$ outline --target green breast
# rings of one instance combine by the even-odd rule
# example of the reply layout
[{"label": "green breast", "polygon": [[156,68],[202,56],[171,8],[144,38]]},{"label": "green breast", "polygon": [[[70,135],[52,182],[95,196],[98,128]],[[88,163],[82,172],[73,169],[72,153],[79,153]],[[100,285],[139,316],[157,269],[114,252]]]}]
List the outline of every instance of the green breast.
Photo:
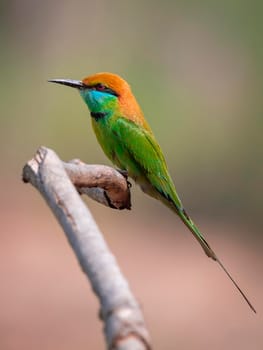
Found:
[{"label": "green breast", "polygon": [[118,120],[123,117],[117,117],[113,115],[96,120],[92,117],[92,125],[98,141],[100,144],[106,156],[119,168],[128,171],[130,177],[131,177],[136,181],[140,180],[143,174],[140,164],[136,161],[132,155],[131,150],[126,144],[125,140],[123,140],[118,127]]},{"label": "green breast", "polygon": [[105,154],[117,167],[122,168],[123,168],[119,161],[117,156],[116,155],[116,151],[119,147],[117,138],[112,129],[112,125],[113,121],[112,122],[111,117],[105,117],[97,120],[94,118],[92,118],[92,126],[98,141],[103,150]]}]

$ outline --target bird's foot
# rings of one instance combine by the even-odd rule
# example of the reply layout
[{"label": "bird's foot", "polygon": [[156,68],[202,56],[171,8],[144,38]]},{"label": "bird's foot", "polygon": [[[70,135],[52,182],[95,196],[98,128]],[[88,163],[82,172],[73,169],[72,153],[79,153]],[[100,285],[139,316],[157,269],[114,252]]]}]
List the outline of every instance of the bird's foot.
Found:
[{"label": "bird's foot", "polygon": [[128,177],[129,175],[127,170],[121,169],[116,169],[126,180],[129,188],[133,185],[128,181]]},{"label": "bird's foot", "polygon": [[126,180],[128,177],[128,171],[123,169],[116,169],[121,175],[125,177]]}]

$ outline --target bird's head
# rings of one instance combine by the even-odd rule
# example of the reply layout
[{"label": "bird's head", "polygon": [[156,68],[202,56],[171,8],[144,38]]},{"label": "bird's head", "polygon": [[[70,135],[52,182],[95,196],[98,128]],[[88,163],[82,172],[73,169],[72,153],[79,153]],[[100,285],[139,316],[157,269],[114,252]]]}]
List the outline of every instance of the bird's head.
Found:
[{"label": "bird's head", "polygon": [[148,126],[145,121],[143,114],[135,98],[132,93],[129,85],[126,81],[116,74],[103,72],[104,73],[97,73],[87,77],[80,81],[67,79],[53,79],[48,81],[77,88],[88,107],[92,115],[98,113],[102,113],[106,115],[111,115],[113,114],[125,117],[148,128]]},{"label": "bird's head", "polygon": [[98,73],[91,76],[85,77],[82,81],[84,88],[79,91],[81,95],[88,106],[91,112],[102,111],[108,110],[112,112],[116,112],[119,108],[122,101],[124,97],[126,98],[129,93],[131,94],[130,88],[127,82],[120,77],[114,74],[110,73]]}]

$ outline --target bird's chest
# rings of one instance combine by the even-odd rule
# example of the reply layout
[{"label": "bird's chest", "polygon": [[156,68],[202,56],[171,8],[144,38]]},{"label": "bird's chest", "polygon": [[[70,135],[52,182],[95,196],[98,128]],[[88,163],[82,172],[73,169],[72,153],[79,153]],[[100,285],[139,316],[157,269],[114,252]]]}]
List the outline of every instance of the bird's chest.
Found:
[{"label": "bird's chest", "polygon": [[120,163],[118,155],[120,153],[121,149],[121,145],[118,139],[118,136],[114,130],[114,127],[109,119],[104,118],[106,119],[97,120],[93,118],[92,119],[92,126],[98,141],[102,148],[106,156],[115,164],[119,167],[122,168],[122,164],[120,164]]}]

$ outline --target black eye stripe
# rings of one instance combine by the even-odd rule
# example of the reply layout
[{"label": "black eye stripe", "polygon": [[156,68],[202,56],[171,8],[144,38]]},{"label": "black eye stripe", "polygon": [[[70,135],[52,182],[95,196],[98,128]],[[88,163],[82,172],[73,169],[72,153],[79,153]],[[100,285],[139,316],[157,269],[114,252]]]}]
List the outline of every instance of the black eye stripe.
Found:
[{"label": "black eye stripe", "polygon": [[95,87],[94,85],[95,89],[100,90],[105,90],[106,88],[106,86],[100,83],[96,84]]},{"label": "black eye stripe", "polygon": [[104,92],[115,96],[118,97],[119,95],[118,96],[117,92],[110,88],[100,83],[99,83],[95,85],[87,85],[87,88],[93,90],[91,89],[95,90],[94,89],[98,91]]}]

